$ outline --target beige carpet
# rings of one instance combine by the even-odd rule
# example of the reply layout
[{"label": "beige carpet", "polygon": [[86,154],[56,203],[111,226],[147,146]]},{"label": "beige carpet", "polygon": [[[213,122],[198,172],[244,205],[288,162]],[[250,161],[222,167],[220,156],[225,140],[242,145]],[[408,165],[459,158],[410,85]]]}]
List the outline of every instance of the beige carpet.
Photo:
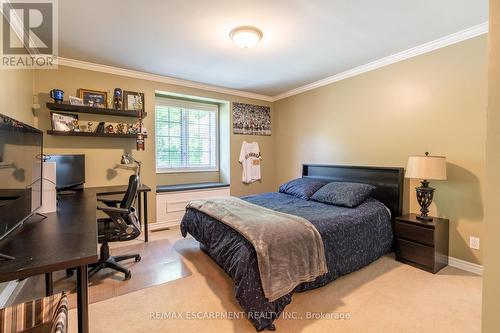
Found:
[{"label": "beige carpet", "polygon": [[[397,262],[389,254],[361,270],[341,278],[322,288],[307,292],[294,294],[292,302],[285,310],[290,318],[280,318],[275,322],[278,332],[473,332],[480,332],[481,290],[481,277],[449,267],[434,275]],[[177,229],[152,234],[152,239],[167,238],[191,275],[163,284],[116,297],[90,305],[90,329],[91,333],[106,332],[255,332],[253,326],[245,319],[214,319],[215,314],[233,312],[237,315],[241,311],[234,298],[232,282],[221,269],[198,248],[198,243],[191,238],[182,239]],[[70,332],[76,332],[76,310],[70,310]],[[315,312],[324,318],[304,319],[306,311]],[[176,312],[178,319],[157,319],[168,312]],[[349,315],[348,319],[335,319],[335,315],[340,316]],[[155,319],[151,319],[154,312],[160,312]],[[211,315],[212,319],[195,319]]]}]

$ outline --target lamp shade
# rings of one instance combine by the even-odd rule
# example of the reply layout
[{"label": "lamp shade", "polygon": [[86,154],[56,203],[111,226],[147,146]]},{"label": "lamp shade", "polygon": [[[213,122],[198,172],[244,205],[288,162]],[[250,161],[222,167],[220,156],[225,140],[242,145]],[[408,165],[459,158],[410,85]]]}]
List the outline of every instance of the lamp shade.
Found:
[{"label": "lamp shade", "polygon": [[447,176],[446,171],[446,158],[443,156],[439,156],[422,155],[418,156],[409,156],[405,176],[405,178],[417,179],[426,180],[446,180]]}]

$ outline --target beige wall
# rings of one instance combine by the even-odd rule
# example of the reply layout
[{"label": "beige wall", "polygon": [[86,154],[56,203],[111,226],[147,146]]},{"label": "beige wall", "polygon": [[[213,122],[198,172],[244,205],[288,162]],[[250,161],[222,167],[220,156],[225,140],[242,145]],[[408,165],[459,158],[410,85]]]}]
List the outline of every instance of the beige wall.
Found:
[{"label": "beige wall", "polygon": [[[86,186],[96,186],[125,184],[131,172],[117,167],[121,155],[125,152],[132,152],[135,157],[143,162],[142,177],[144,183],[154,188],[158,182],[162,184],[173,184],[217,180],[211,175],[207,177],[194,173],[156,175],[155,170],[154,123],[154,100],[156,91],[163,91],[235,102],[240,102],[271,106],[271,103],[262,101],[151,81],[61,66],[58,70],[35,70],[35,93],[39,95],[40,102],[43,106],[39,113],[37,121],[40,128],[45,130],[50,128],[50,112],[45,106],[45,102],[49,101],[48,92],[55,87],[64,90],[66,99],[71,95],[75,96],[78,88],[86,88],[107,91],[112,91],[116,86],[126,90],[144,92],[147,116],[144,122],[150,136],[146,140],[146,151],[142,152],[135,151],[135,139],[122,139],[44,136],[46,153],[82,153],[86,155]],[[273,162],[274,150],[272,137],[231,135],[230,140],[231,157],[230,162],[231,190],[234,195],[242,195],[274,190],[274,169]],[[263,181],[252,185],[245,185],[241,183],[241,167],[238,161],[240,145],[243,140],[259,142],[264,159],[262,163]],[[131,120],[126,118],[107,117],[99,115],[86,115],[80,114],[80,119],[85,120],[117,122]],[[151,200],[150,212],[155,212],[154,200]],[[152,213],[149,221],[155,222],[155,217]]]},{"label": "beige wall", "polygon": [[[481,263],[481,252],[468,248],[469,236],[482,236],[483,205],[485,125],[487,74],[487,38],[482,36],[320,88],[275,102],[275,137],[276,185],[300,175],[302,163],[390,166],[406,166],[407,155],[428,152],[447,156],[449,181],[431,184],[437,188],[432,214],[450,218],[450,256],[476,263]],[[414,193],[415,182],[406,183],[405,209],[415,212],[418,208]]]},{"label": "beige wall", "polygon": [[32,111],[33,97],[33,79],[34,71],[24,69],[22,70],[0,70],[0,112],[17,120],[33,126],[33,115]]},{"label": "beige wall", "polygon": [[495,333],[499,331],[500,325],[500,316],[498,315],[500,307],[500,214],[499,208],[500,199],[500,81],[500,1],[490,1],[489,60],[489,89],[487,123],[486,154],[485,218],[484,261],[483,292],[482,325],[482,331],[486,333]]}]

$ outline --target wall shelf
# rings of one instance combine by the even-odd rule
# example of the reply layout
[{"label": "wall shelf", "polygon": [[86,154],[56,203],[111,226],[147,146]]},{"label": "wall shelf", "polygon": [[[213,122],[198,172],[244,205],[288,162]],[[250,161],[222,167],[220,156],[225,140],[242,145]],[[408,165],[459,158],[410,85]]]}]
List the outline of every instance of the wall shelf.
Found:
[{"label": "wall shelf", "polygon": [[[134,139],[138,136],[135,134],[127,134],[105,133],[86,132],[70,131],[63,131],[47,130],[47,134],[49,135],[58,136],[70,136],[91,137],[99,137],[120,138],[134,138]],[[144,138],[147,138],[147,135],[145,133]]]},{"label": "wall shelf", "polygon": [[[102,108],[98,108],[87,106],[83,106],[73,105],[62,103],[63,104],[55,103],[46,103],[47,108],[54,111],[67,112],[79,113],[94,114],[98,114],[111,116],[128,117],[138,118],[138,112],[134,110],[121,110]],[[142,116],[144,119],[147,115],[146,112],[142,112]]]}]

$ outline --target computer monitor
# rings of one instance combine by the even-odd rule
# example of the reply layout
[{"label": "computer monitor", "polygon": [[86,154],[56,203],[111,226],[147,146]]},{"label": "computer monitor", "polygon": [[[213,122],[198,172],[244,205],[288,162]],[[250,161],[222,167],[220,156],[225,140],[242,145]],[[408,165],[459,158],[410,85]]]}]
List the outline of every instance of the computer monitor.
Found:
[{"label": "computer monitor", "polygon": [[43,132],[28,125],[15,120],[5,115],[0,114],[0,240],[21,224],[38,210],[42,204],[42,164],[41,157],[43,153]]},{"label": "computer monitor", "polygon": [[85,181],[85,155],[82,154],[78,155],[50,155],[49,162],[56,162],[56,188],[58,191],[63,190],[76,189],[81,188]]}]

